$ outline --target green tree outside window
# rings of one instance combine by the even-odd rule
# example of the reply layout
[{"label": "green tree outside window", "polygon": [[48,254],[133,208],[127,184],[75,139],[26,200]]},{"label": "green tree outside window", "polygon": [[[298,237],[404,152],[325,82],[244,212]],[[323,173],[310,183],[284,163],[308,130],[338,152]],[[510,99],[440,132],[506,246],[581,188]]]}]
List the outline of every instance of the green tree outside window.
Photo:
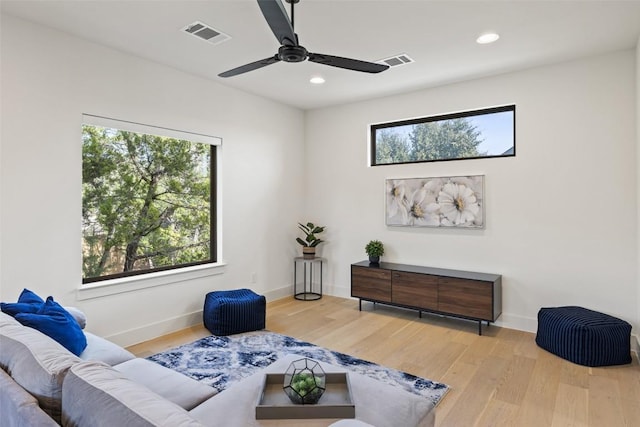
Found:
[{"label": "green tree outside window", "polygon": [[148,271],[213,261],[212,252],[212,183],[214,146],[171,138],[88,125],[83,125],[83,243],[83,281],[87,282]]}]

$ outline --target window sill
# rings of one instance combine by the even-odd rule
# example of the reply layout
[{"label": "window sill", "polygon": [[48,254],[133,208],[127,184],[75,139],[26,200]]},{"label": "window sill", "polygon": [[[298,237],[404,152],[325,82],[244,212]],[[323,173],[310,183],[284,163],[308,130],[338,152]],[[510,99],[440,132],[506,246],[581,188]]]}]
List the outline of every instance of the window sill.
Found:
[{"label": "window sill", "polygon": [[148,288],[167,285],[215,275],[223,274],[225,269],[226,263],[222,262],[208,264],[158,272],[138,276],[134,276],[103,281],[97,283],[85,284],[77,290],[77,300],[87,300],[112,295],[135,291]]}]

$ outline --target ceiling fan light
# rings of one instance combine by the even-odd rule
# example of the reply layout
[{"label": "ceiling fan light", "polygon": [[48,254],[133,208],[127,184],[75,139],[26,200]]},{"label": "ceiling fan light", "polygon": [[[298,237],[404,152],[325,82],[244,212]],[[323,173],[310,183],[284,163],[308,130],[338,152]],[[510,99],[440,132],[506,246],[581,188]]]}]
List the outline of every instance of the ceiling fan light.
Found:
[{"label": "ceiling fan light", "polygon": [[318,85],[325,83],[325,79],[321,76],[312,76],[309,81],[310,81],[310,83]]},{"label": "ceiling fan light", "polygon": [[475,41],[479,44],[487,44],[492,43],[498,40],[501,37],[496,33],[487,33],[480,35]]}]

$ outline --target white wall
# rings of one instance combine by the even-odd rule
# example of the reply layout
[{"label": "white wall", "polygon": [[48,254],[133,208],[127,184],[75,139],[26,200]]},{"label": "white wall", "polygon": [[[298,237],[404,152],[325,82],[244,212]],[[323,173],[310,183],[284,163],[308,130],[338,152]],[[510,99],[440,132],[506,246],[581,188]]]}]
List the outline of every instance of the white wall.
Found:
[{"label": "white wall", "polygon": [[[306,127],[308,182],[307,212],[329,228],[324,253],[329,260],[328,289],[339,295],[349,296],[350,264],[366,258],[363,247],[371,239],[381,239],[385,245],[385,261],[503,274],[503,313],[499,323],[516,329],[535,330],[537,310],[542,306],[579,305],[609,313],[635,323],[638,315],[637,193],[636,171],[635,56],[632,50],[597,57],[374,100],[306,112]],[[516,103],[517,157],[387,166],[367,167],[368,124]],[[486,229],[481,231],[422,228],[418,229],[386,227],[384,223],[384,178],[470,175],[484,173],[486,186]]]},{"label": "white wall", "polygon": [[[206,292],[217,289],[248,287],[273,297],[291,292],[291,259],[295,254],[296,223],[301,220],[303,192],[304,118],[301,111],[91,43],[8,16],[2,16],[1,38],[2,60],[1,68],[2,112],[0,189],[2,196],[0,215],[1,255],[0,300],[14,300],[25,286],[45,296],[52,295],[63,304],[80,306],[88,313],[90,330],[125,345],[151,338],[198,321]],[[223,274],[99,298],[77,300],[77,290],[81,285],[81,113],[88,113],[214,135],[223,138],[222,161],[223,260],[227,263]],[[252,285],[251,274],[255,272],[257,281]]]}]

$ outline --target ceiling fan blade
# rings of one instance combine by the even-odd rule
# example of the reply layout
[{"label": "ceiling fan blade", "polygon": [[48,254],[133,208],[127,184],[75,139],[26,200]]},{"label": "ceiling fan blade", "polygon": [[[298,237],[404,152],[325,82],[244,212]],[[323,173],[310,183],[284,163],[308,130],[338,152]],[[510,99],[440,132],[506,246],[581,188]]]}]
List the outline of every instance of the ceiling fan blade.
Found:
[{"label": "ceiling fan blade", "polygon": [[370,73],[379,73],[388,69],[390,66],[381,64],[369,62],[353,59],[322,54],[313,53],[309,53],[308,58],[309,61],[340,68]]},{"label": "ceiling fan blade", "polygon": [[235,68],[222,73],[218,74],[218,76],[223,78],[230,77],[241,74],[261,68],[275,63],[280,61],[277,55],[270,57]]},{"label": "ceiling fan blade", "polygon": [[268,24],[281,45],[290,46],[298,46],[298,40],[288,15],[281,1],[282,0],[258,0],[259,6]]}]

